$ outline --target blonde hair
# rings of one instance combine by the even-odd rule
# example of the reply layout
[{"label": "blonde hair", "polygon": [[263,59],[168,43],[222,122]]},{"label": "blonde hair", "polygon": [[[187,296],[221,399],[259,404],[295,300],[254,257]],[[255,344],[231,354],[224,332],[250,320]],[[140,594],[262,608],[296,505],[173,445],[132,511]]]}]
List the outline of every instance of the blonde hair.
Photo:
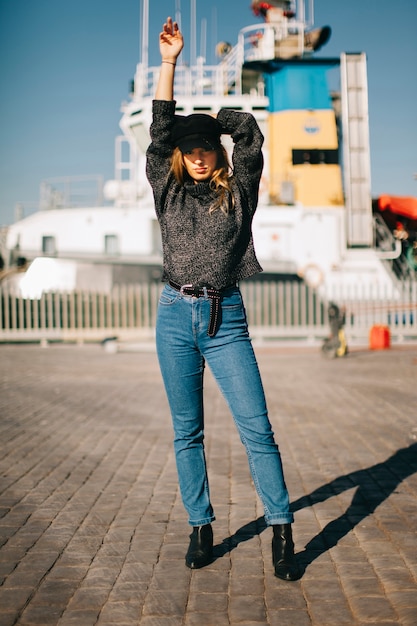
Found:
[{"label": "blonde hair", "polygon": [[[226,149],[221,144],[217,151],[217,166],[210,180],[210,187],[216,192],[218,197],[214,203],[210,206],[209,212],[210,214],[219,209],[227,215],[234,207],[234,198],[231,187],[232,176],[230,174],[231,168]],[[177,146],[173,151],[171,159],[171,166],[170,170],[173,174],[178,183],[182,185],[187,174],[183,159],[183,154]]]}]

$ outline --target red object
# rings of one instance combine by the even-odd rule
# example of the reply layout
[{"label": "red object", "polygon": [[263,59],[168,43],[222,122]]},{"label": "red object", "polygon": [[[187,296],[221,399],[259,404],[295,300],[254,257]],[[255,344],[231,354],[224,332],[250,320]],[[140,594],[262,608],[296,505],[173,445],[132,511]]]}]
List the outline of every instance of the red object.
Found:
[{"label": "red object", "polygon": [[252,4],[252,9],[254,14],[257,16],[261,15],[265,17],[266,14],[269,9],[273,8],[272,5],[266,2],[260,2],[254,1]]},{"label": "red object", "polygon": [[369,346],[371,350],[381,350],[385,349],[390,348],[391,339],[390,335],[390,331],[388,327],[383,325],[373,325],[370,331],[369,340]]},{"label": "red object", "polygon": [[400,215],[412,220],[417,220],[417,198],[411,197],[392,196],[388,195],[383,195],[378,198],[378,207],[381,212],[386,210],[396,215]]}]

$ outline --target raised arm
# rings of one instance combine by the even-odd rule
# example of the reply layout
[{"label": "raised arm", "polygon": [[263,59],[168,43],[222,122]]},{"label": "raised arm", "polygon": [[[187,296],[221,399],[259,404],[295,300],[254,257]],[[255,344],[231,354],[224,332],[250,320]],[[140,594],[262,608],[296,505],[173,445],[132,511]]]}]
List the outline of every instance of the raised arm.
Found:
[{"label": "raised arm", "polygon": [[161,56],[161,68],[157,88],[155,94],[155,100],[161,100],[172,101],[174,97],[174,78],[177,59],[182,50],[184,44],[182,35],[176,22],[173,22],[171,17],[168,17],[159,36],[159,44]]},{"label": "raised arm", "polygon": [[234,177],[238,181],[241,188],[244,189],[248,200],[248,207],[251,212],[255,211],[257,204],[259,185],[262,173],[263,163],[262,147],[264,138],[254,117],[251,113],[226,109],[221,109],[218,114],[217,118],[222,128],[224,133],[231,135],[234,145],[232,158]]}]

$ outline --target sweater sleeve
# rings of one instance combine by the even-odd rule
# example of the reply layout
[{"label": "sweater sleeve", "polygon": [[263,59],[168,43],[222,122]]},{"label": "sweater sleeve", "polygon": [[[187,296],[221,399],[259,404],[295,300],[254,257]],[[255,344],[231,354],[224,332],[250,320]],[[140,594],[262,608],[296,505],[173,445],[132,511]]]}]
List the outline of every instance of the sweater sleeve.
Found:
[{"label": "sweater sleeve", "polygon": [[154,100],[152,112],[153,113],[152,122],[150,128],[151,143],[147,149],[146,158],[146,173],[154,194],[156,212],[159,215],[162,210],[163,200],[168,184],[168,175],[170,167],[170,159],[173,149],[170,138],[171,132],[175,119],[175,101]]},{"label": "sweater sleeve", "polygon": [[259,185],[262,173],[263,165],[263,160],[262,147],[264,138],[253,115],[245,112],[239,112],[228,109],[221,109],[218,114],[217,118],[222,127],[223,133],[230,134],[234,144],[232,159],[233,165],[234,176],[240,188],[245,194],[249,205],[248,207],[251,213],[255,211],[258,198]]}]

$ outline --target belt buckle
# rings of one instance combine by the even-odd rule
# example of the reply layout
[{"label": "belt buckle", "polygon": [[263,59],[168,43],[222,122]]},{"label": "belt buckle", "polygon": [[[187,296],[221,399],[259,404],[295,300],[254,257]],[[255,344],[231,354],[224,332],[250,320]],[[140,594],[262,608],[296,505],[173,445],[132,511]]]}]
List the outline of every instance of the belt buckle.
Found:
[{"label": "belt buckle", "polygon": [[185,295],[184,290],[185,289],[193,288],[193,285],[191,284],[186,284],[181,286],[179,291],[180,295],[184,296]]}]

